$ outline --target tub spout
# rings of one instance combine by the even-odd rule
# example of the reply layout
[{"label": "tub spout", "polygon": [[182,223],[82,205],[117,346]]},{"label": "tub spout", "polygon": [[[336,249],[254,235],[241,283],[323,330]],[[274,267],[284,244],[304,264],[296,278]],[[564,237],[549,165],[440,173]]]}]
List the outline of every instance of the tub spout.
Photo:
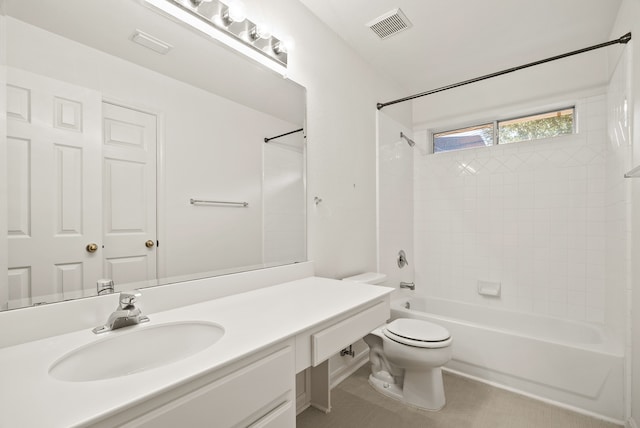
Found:
[{"label": "tub spout", "polygon": [[406,288],[411,290],[415,290],[415,284],[412,282],[400,282],[400,288]]}]

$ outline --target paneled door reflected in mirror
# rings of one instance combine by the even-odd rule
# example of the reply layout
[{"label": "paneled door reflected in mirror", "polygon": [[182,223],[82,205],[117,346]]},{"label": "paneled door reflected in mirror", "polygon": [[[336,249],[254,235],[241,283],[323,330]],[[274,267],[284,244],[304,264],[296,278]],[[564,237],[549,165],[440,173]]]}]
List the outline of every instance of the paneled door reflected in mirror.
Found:
[{"label": "paneled door reflected in mirror", "polygon": [[102,212],[101,148],[94,142],[101,136],[101,95],[97,92],[19,69],[9,68],[7,72],[7,143],[8,219],[8,281],[9,289],[8,298],[20,307],[24,299],[32,298],[34,304],[51,300],[51,295],[83,296],[87,279],[101,278]]},{"label": "paneled door reflected in mirror", "polygon": [[102,225],[103,239],[102,250],[103,270],[102,275],[118,284],[131,283],[155,279],[156,275],[156,223],[156,156],[157,138],[156,133],[157,121],[155,115],[118,105],[102,102],[102,166],[103,170],[102,185]]},{"label": "paneled door reflected in mirror", "polygon": [[[134,0],[36,0],[32,1],[6,0],[0,22],[4,36],[2,40],[6,117],[6,133],[0,141],[4,147],[7,176],[6,191],[0,190],[0,202],[6,209],[6,229],[0,235],[0,266],[8,272],[0,281],[0,310],[96,295],[96,283],[100,278],[114,279],[116,291],[298,262],[306,260],[305,161],[305,88],[189,29]],[[133,42],[140,31],[164,41],[170,49],[162,54]],[[191,199],[247,203],[243,204],[192,204]]]}]

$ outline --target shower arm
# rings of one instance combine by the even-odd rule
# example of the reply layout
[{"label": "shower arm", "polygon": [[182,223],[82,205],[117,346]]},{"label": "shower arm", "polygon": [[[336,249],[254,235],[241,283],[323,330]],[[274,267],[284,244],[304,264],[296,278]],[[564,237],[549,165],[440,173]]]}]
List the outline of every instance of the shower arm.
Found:
[{"label": "shower arm", "polygon": [[403,132],[400,132],[400,138],[402,138],[406,140],[410,147],[416,146],[415,145],[415,141],[406,136]]}]

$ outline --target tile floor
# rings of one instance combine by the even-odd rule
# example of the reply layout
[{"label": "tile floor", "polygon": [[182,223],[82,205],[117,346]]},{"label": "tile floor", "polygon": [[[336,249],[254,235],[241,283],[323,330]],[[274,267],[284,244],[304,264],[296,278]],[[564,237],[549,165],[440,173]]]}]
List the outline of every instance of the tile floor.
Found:
[{"label": "tile floor", "polygon": [[614,428],[618,425],[576,413],[456,375],[445,374],[444,378],[447,403],[444,409],[438,412],[429,412],[411,408],[374,391],[368,383],[369,365],[367,364],[332,390],[332,410],[328,415],[313,408],[308,409],[297,416],[297,428],[451,428],[583,428]]}]

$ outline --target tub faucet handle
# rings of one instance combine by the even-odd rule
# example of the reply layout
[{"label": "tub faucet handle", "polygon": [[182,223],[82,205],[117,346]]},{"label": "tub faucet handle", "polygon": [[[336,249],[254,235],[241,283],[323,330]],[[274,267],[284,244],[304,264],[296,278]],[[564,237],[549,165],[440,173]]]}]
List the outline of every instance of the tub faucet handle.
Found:
[{"label": "tub faucet handle", "polygon": [[404,250],[400,250],[398,254],[397,260],[397,264],[399,268],[403,268],[405,266],[409,264],[407,259],[406,254]]}]

